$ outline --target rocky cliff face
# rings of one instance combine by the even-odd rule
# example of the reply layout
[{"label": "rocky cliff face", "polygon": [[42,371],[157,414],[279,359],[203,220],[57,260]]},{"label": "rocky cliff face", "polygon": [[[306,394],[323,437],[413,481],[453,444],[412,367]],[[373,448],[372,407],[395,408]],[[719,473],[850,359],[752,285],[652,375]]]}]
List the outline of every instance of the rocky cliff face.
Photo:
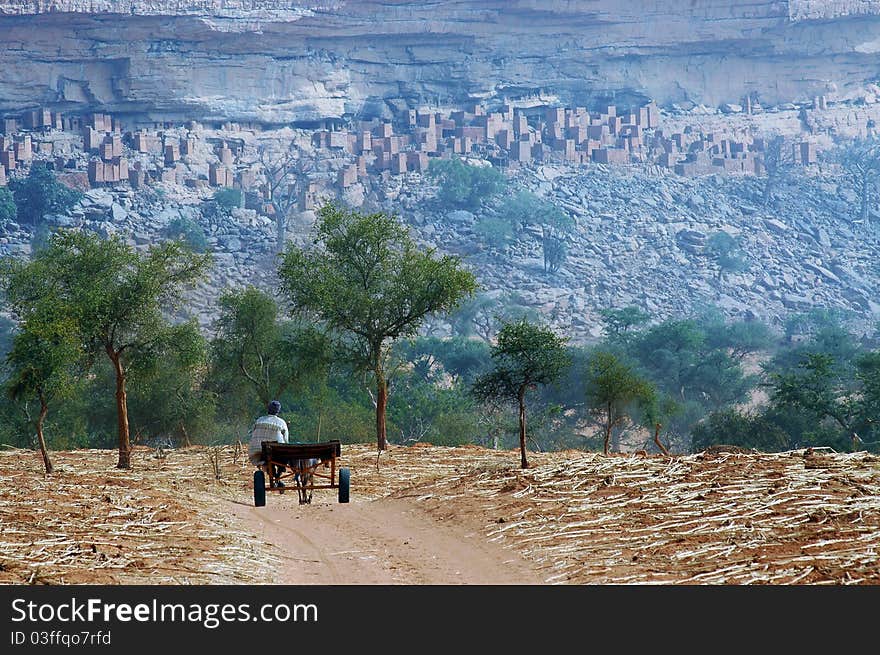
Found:
[{"label": "rocky cliff face", "polygon": [[370,0],[309,2],[237,0],[0,0],[0,111],[12,111],[40,104],[63,110],[100,109],[160,118],[235,119],[278,123],[348,116],[385,114],[404,105],[459,103],[468,98],[515,97],[543,92],[569,104],[653,98],[662,104],[691,102],[712,105],[737,101],[747,94],[766,105],[826,94],[844,96],[877,75],[876,53],[880,48],[880,3],[876,0],[780,0],[661,0],[629,2],[614,0],[461,0],[439,3]]}]

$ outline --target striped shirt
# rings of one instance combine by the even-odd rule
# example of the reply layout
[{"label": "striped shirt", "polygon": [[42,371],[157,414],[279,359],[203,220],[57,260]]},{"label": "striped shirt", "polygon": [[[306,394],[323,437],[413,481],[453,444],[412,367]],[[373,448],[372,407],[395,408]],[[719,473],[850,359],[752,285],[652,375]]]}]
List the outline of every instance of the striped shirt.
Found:
[{"label": "striped shirt", "polygon": [[251,429],[249,445],[249,458],[253,464],[259,464],[262,460],[262,441],[276,441],[282,443],[288,443],[288,427],[285,421],[281,418],[275,415],[266,415],[257,419]]}]

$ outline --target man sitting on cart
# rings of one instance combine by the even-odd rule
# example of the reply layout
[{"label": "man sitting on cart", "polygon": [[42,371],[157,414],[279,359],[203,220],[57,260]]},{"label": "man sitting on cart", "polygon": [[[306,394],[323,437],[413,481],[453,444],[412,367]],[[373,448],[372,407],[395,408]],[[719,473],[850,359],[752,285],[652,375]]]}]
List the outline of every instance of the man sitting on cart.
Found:
[{"label": "man sitting on cart", "polygon": [[[250,431],[249,452],[249,459],[256,466],[264,468],[267,463],[263,460],[262,441],[276,441],[282,443],[288,443],[289,435],[288,427],[285,421],[278,415],[281,410],[281,403],[277,400],[273,400],[268,404],[267,415],[257,418]],[[277,478],[284,469],[279,466],[272,477]],[[267,470],[270,475],[273,473]]]}]

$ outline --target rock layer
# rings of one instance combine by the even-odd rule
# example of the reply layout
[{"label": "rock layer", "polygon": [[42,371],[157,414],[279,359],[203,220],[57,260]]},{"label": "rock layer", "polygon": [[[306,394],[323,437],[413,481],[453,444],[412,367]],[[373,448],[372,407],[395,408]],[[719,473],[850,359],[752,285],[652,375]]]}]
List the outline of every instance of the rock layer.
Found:
[{"label": "rock layer", "polygon": [[624,3],[610,0],[462,0],[440,3],[371,0],[311,2],[227,0],[162,2],[158,0],[66,0],[44,1],[0,0],[0,71],[0,111],[10,112],[37,105],[76,111],[96,109],[157,118],[229,119],[281,123],[367,115],[389,115],[390,109],[423,104],[452,105],[470,98],[512,97],[545,93],[569,104],[654,99],[663,104],[689,102],[711,105],[737,101],[748,93],[764,105],[807,99],[819,94],[846,96],[876,75],[876,53],[880,48],[880,1],[837,0],[832,2],[747,0],[661,0]]}]

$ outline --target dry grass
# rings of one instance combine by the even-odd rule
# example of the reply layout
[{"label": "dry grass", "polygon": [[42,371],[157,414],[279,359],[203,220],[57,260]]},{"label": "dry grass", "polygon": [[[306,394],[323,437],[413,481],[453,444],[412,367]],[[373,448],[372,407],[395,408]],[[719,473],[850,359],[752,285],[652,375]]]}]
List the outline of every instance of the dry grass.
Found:
[{"label": "dry grass", "polygon": [[56,472],[46,477],[38,455],[28,451],[0,452],[0,583],[195,584],[235,584],[261,581],[274,561],[268,551],[253,556],[253,537],[238,531],[216,507],[218,497],[234,498],[241,487],[241,467],[232,465],[232,447],[222,457],[220,480],[215,479],[212,462],[203,449],[160,451],[137,447],[133,452],[133,470],[122,471],[115,468],[117,455],[115,451],[83,450],[52,454]]},{"label": "dry grass", "polygon": [[[605,456],[577,451],[531,454],[532,469],[518,469],[518,453],[470,447],[446,448],[418,444],[411,447],[392,447],[381,455],[377,472],[375,448],[367,445],[344,445],[340,465],[351,467],[353,503],[393,495],[413,498],[434,515],[477,522],[486,536],[516,550],[538,565],[550,584],[624,583],[697,584],[880,584],[880,458],[862,453],[844,455],[795,452],[775,454],[723,453],[676,457]],[[164,458],[148,448],[135,450],[133,471],[117,471],[114,452],[89,450],[53,454],[57,473],[45,477],[36,453],[20,451],[0,454],[0,583],[242,584],[267,581],[276,562],[271,546],[240,530],[219,507],[218,499],[251,504],[250,465],[232,446],[216,451],[199,448],[166,451]],[[332,499],[333,490],[318,491],[315,499]]]}]

